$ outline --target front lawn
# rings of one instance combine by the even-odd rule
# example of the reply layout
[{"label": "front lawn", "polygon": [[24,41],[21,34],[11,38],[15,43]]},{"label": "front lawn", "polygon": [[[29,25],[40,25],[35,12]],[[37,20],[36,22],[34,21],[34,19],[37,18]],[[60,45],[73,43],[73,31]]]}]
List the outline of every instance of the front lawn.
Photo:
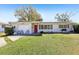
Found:
[{"label": "front lawn", "polygon": [[20,55],[20,54],[23,55],[62,55],[60,54],[64,55],[63,54],[69,55],[67,54],[79,54],[79,34],[44,34],[41,36],[26,36],[22,38],[21,38],[18,40],[14,42],[10,43],[7,45],[1,48],[0,49],[0,54],[3,55],[1,54],[9,55],[7,54],[13,55],[17,55],[15,54]]},{"label": "front lawn", "polygon": [[4,32],[0,32],[0,37],[2,37],[6,35]]}]

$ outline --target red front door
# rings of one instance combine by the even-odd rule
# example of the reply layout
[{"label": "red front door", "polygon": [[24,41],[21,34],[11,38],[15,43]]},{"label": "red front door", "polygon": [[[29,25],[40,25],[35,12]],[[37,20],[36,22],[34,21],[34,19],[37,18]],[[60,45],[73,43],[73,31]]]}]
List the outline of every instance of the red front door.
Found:
[{"label": "red front door", "polygon": [[38,25],[34,25],[34,33],[37,33],[38,31]]}]

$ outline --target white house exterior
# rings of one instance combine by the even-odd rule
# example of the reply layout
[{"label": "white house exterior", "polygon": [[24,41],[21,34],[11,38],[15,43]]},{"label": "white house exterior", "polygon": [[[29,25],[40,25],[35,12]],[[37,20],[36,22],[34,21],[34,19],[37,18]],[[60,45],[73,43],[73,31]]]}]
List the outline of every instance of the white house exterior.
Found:
[{"label": "white house exterior", "polygon": [[31,34],[43,32],[53,32],[51,33],[56,32],[68,32],[73,31],[73,28],[72,23],[68,22],[44,22],[35,21],[31,22],[10,22],[10,25],[14,27],[14,34]]},{"label": "white house exterior", "polygon": [[3,25],[5,24],[1,23],[0,24],[0,32],[4,32],[4,28]]}]

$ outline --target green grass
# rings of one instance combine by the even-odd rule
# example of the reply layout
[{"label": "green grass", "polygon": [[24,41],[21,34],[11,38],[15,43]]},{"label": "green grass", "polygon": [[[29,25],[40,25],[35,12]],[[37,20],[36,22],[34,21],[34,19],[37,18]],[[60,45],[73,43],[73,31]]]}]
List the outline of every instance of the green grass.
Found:
[{"label": "green grass", "polygon": [[0,49],[0,54],[3,55],[3,54],[6,55],[66,55],[75,54],[79,54],[79,34],[44,34],[41,36],[26,36],[22,38],[20,38],[20,39],[5,46],[1,48]]},{"label": "green grass", "polygon": [[0,32],[0,37],[2,37],[6,35],[4,32]]}]

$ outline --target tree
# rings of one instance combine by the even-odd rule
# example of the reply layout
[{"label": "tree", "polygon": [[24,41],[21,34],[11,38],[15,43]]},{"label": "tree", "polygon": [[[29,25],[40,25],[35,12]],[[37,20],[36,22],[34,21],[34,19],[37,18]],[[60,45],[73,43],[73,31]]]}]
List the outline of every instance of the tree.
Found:
[{"label": "tree", "polygon": [[5,27],[5,31],[6,35],[13,35],[14,31],[14,27]]},{"label": "tree", "polygon": [[79,33],[79,24],[75,24],[77,25],[73,25],[73,28],[75,33]]},{"label": "tree", "polygon": [[61,14],[57,13],[55,17],[56,20],[57,18],[57,21],[62,22],[70,22],[71,20],[70,21],[71,15],[72,14],[64,13]]},{"label": "tree", "polygon": [[26,7],[23,7],[16,10],[15,15],[15,16],[19,18],[19,21],[42,21],[42,17],[41,16],[36,10],[36,9],[30,6]]}]

